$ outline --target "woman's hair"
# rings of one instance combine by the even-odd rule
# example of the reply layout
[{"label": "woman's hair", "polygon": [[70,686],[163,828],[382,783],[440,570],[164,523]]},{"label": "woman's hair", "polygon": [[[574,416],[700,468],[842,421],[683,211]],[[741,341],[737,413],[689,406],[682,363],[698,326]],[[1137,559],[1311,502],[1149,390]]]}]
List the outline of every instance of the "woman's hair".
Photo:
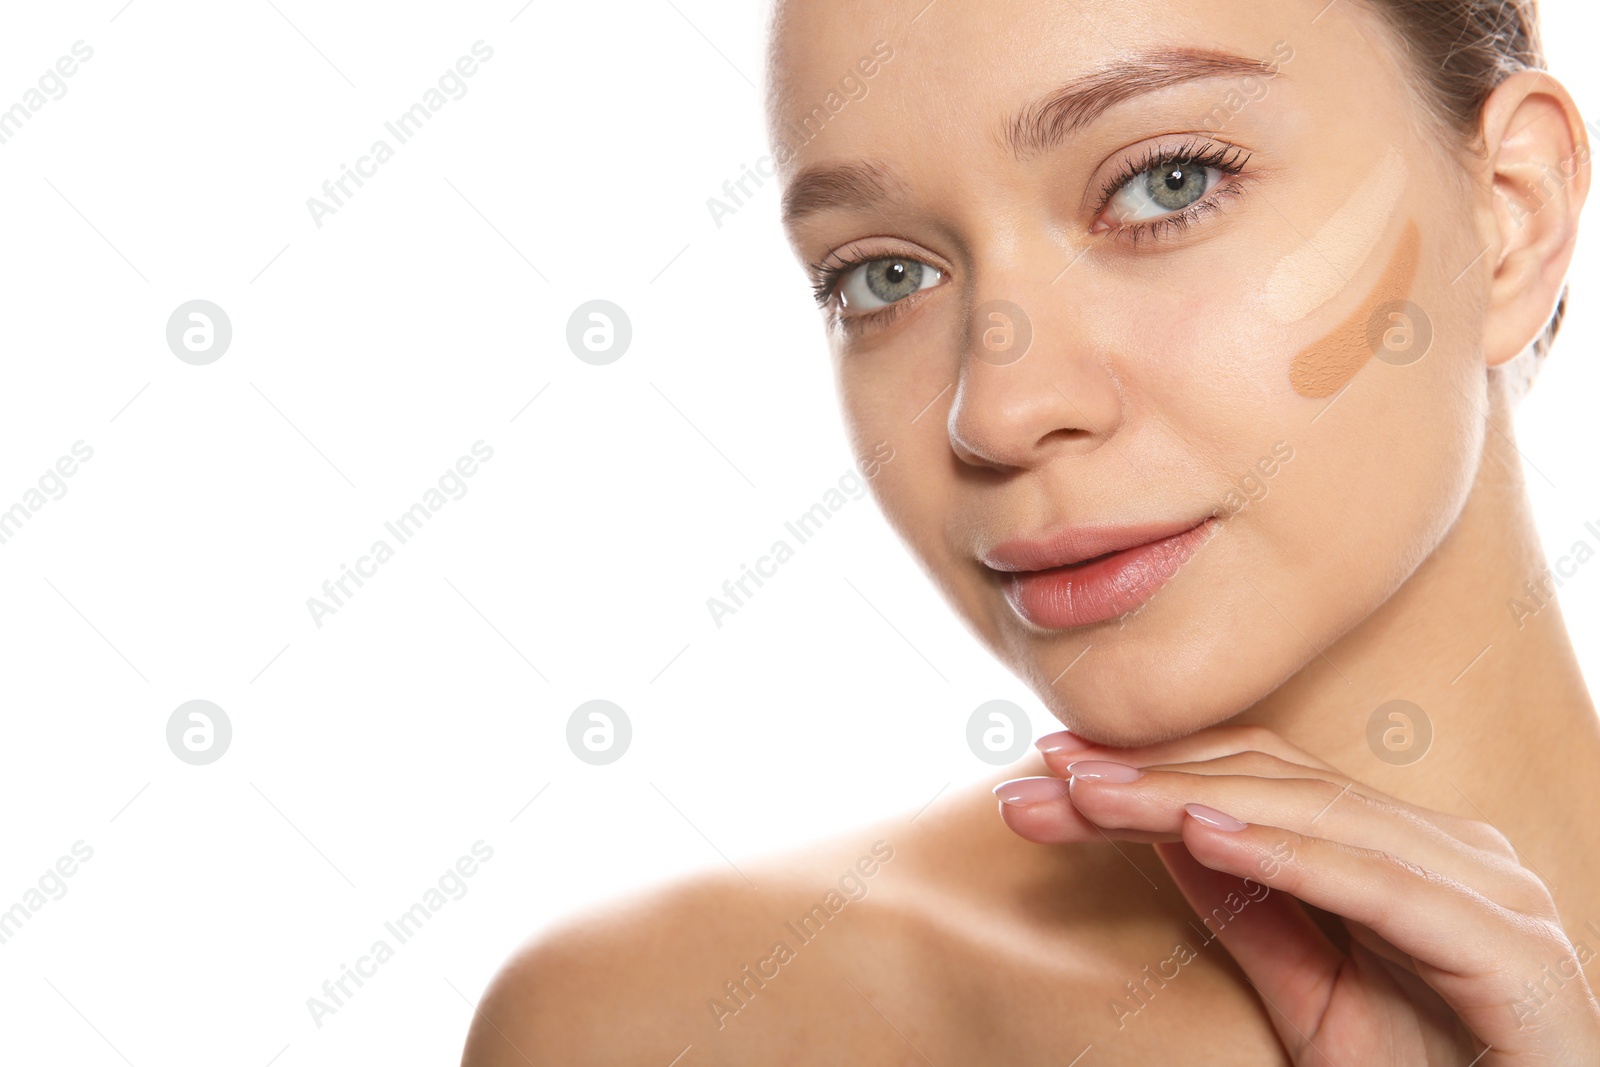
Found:
[{"label": "woman's hair", "polygon": [[[1546,68],[1536,0],[1360,0],[1386,21],[1411,60],[1409,65],[1425,111],[1441,135],[1453,138],[1457,147],[1481,153],[1479,124],[1485,100],[1506,76],[1521,70]],[[1528,369],[1528,380],[1547,355],[1566,312],[1567,292],[1565,287],[1552,317],[1541,337],[1535,340],[1533,366]]]}]

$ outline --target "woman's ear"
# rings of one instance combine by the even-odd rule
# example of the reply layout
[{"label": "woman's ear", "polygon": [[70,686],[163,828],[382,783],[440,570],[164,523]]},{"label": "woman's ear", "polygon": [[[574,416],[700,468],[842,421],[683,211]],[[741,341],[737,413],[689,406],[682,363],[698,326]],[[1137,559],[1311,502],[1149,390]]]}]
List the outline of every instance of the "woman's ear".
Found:
[{"label": "woman's ear", "polygon": [[1489,244],[1483,258],[1493,266],[1485,327],[1485,355],[1488,366],[1499,366],[1519,356],[1539,338],[1555,311],[1574,249],[1580,212],[1589,191],[1591,172],[1590,144],[1580,113],[1566,89],[1546,72],[1529,70],[1511,74],[1490,94],[1481,115],[1486,174],[1492,179],[1492,204],[1485,210]]}]

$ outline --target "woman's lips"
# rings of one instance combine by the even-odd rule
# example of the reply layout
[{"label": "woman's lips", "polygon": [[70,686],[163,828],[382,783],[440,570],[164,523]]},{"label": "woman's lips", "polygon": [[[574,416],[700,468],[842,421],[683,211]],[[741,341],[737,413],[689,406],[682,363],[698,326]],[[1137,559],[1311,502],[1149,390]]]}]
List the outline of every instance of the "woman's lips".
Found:
[{"label": "woman's lips", "polygon": [[[1209,517],[1199,523],[1178,529],[1153,527],[1068,533],[1049,542],[1010,542],[992,549],[985,557],[986,565],[1003,572],[1002,583],[1008,603],[1026,621],[1043,628],[1073,628],[1104,621],[1136,609],[1154,595],[1208,538],[1217,519]],[[1119,545],[1123,546],[1086,558],[1082,546]],[[1077,560],[1062,565],[1033,568],[1024,566],[1065,558]]]}]

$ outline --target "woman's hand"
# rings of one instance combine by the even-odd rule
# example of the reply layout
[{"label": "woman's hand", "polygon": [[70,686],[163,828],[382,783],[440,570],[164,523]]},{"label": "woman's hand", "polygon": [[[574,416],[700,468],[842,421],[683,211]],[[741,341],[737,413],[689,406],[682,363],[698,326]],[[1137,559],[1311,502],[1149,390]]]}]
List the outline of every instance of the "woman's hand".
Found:
[{"label": "woman's hand", "polygon": [[[1264,728],[1224,725],[1163,745],[1134,749],[1101,748],[1062,734],[1040,741],[1051,770],[1067,778],[1023,778],[996,788],[1005,822],[1019,835],[1042,844],[1115,838],[1151,843],[1192,907],[1204,917],[1263,998],[1281,1041],[1296,1065],[1600,1065],[1600,1011],[1546,885],[1520,862],[1504,835],[1488,824],[1413,806],[1355,781]],[[1351,940],[1349,951],[1338,949],[1295,899],[1342,918]]]}]

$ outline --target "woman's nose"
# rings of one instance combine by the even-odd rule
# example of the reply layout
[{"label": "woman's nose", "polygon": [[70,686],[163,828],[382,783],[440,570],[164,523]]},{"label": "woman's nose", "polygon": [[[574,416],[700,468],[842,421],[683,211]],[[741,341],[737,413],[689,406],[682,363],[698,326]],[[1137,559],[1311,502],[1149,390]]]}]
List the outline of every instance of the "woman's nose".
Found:
[{"label": "woman's nose", "polygon": [[1016,301],[994,296],[976,303],[969,314],[956,390],[947,421],[952,448],[964,463],[998,469],[1024,469],[1037,466],[1057,454],[1090,452],[1108,441],[1122,424],[1122,400],[1104,337],[1097,336],[1091,322],[1092,312],[1068,305],[1064,293],[1045,283],[1038,292]]}]

